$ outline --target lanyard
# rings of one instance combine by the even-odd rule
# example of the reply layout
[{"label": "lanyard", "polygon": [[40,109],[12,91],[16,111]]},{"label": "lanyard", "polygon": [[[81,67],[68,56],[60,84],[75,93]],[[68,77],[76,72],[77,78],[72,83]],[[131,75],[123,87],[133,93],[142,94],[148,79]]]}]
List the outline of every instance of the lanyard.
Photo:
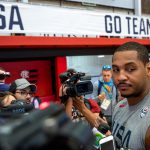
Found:
[{"label": "lanyard", "polygon": [[[107,94],[108,95],[110,100],[112,100],[113,94],[113,85],[112,87],[105,84],[103,84],[104,89]],[[109,88],[110,88],[110,89],[109,90]]]}]

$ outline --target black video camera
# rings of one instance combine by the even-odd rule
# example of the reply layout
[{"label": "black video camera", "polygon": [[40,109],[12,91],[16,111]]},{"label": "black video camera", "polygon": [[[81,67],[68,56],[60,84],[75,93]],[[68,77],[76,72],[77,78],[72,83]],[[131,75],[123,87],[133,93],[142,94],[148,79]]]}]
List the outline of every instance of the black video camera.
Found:
[{"label": "black video camera", "polygon": [[90,94],[93,92],[93,85],[91,81],[90,82],[91,78],[90,76],[85,76],[85,73],[79,72],[75,73],[71,75],[70,73],[66,72],[65,72],[63,73],[59,76],[61,78],[59,79],[65,80],[63,84],[65,84],[65,87],[67,87],[65,92],[67,95],[68,96],[72,97],[79,96],[83,95]]},{"label": "black video camera", "polygon": [[0,80],[4,80],[6,77],[10,77],[10,72],[6,72],[4,73],[0,73]]},{"label": "black video camera", "polygon": [[69,72],[64,72],[60,74],[59,77],[62,84],[68,79],[70,78],[72,74]]}]

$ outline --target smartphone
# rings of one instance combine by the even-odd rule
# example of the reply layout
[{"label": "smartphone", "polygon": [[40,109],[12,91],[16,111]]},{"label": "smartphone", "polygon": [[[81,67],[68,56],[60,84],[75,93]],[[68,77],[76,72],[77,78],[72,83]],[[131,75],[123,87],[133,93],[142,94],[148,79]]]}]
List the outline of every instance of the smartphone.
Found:
[{"label": "smartphone", "polygon": [[98,150],[100,146],[100,140],[105,137],[107,137],[105,135],[98,131],[98,129],[94,127],[92,130],[94,137],[95,135],[95,140],[93,146]]},{"label": "smartphone", "polygon": [[99,150],[116,150],[116,148],[114,138],[111,134],[110,136],[108,136],[100,140],[100,146]]}]

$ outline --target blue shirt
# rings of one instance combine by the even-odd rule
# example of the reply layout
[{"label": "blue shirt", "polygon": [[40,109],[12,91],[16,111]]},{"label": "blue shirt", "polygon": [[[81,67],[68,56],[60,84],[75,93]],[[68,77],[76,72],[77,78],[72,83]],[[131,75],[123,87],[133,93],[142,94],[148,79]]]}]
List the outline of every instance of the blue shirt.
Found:
[{"label": "blue shirt", "polygon": [[10,91],[9,90],[10,85],[9,84],[1,83],[0,84],[0,92]]}]

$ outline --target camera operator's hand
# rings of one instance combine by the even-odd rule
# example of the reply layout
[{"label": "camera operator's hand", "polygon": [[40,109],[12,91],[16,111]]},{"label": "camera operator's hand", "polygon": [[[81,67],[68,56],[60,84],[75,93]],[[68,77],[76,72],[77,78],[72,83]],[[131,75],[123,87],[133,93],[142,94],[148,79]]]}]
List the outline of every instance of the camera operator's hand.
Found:
[{"label": "camera operator's hand", "polygon": [[78,97],[77,96],[72,98],[73,100],[73,106],[77,109],[82,113],[83,110],[86,109],[86,105],[84,103],[84,98],[82,96]]},{"label": "camera operator's hand", "polygon": [[84,99],[81,95],[81,97],[75,97],[71,99],[73,99],[73,103],[74,107],[80,111],[86,119],[91,125],[92,126],[97,128],[102,123],[107,123],[106,120],[103,119],[99,117],[99,114],[91,112],[86,106],[84,103]]},{"label": "camera operator's hand", "polygon": [[[72,106],[73,106],[73,101],[72,98],[68,96],[65,96],[66,95],[66,89],[68,88],[65,86],[65,84],[62,84],[59,90],[59,97],[62,98],[63,97],[63,99],[61,99],[61,103],[64,103],[65,106],[65,110],[67,115],[68,115],[69,118],[71,119],[72,118]],[[65,97],[63,97],[64,95]]]},{"label": "camera operator's hand", "polygon": [[63,84],[61,87],[61,93],[62,91],[63,95],[67,95],[67,93],[66,92],[68,87],[65,85],[67,84]]},{"label": "camera operator's hand", "polygon": [[73,101],[71,97],[70,96],[66,102],[65,107],[65,109],[66,113],[71,120],[72,117],[72,113]]}]

